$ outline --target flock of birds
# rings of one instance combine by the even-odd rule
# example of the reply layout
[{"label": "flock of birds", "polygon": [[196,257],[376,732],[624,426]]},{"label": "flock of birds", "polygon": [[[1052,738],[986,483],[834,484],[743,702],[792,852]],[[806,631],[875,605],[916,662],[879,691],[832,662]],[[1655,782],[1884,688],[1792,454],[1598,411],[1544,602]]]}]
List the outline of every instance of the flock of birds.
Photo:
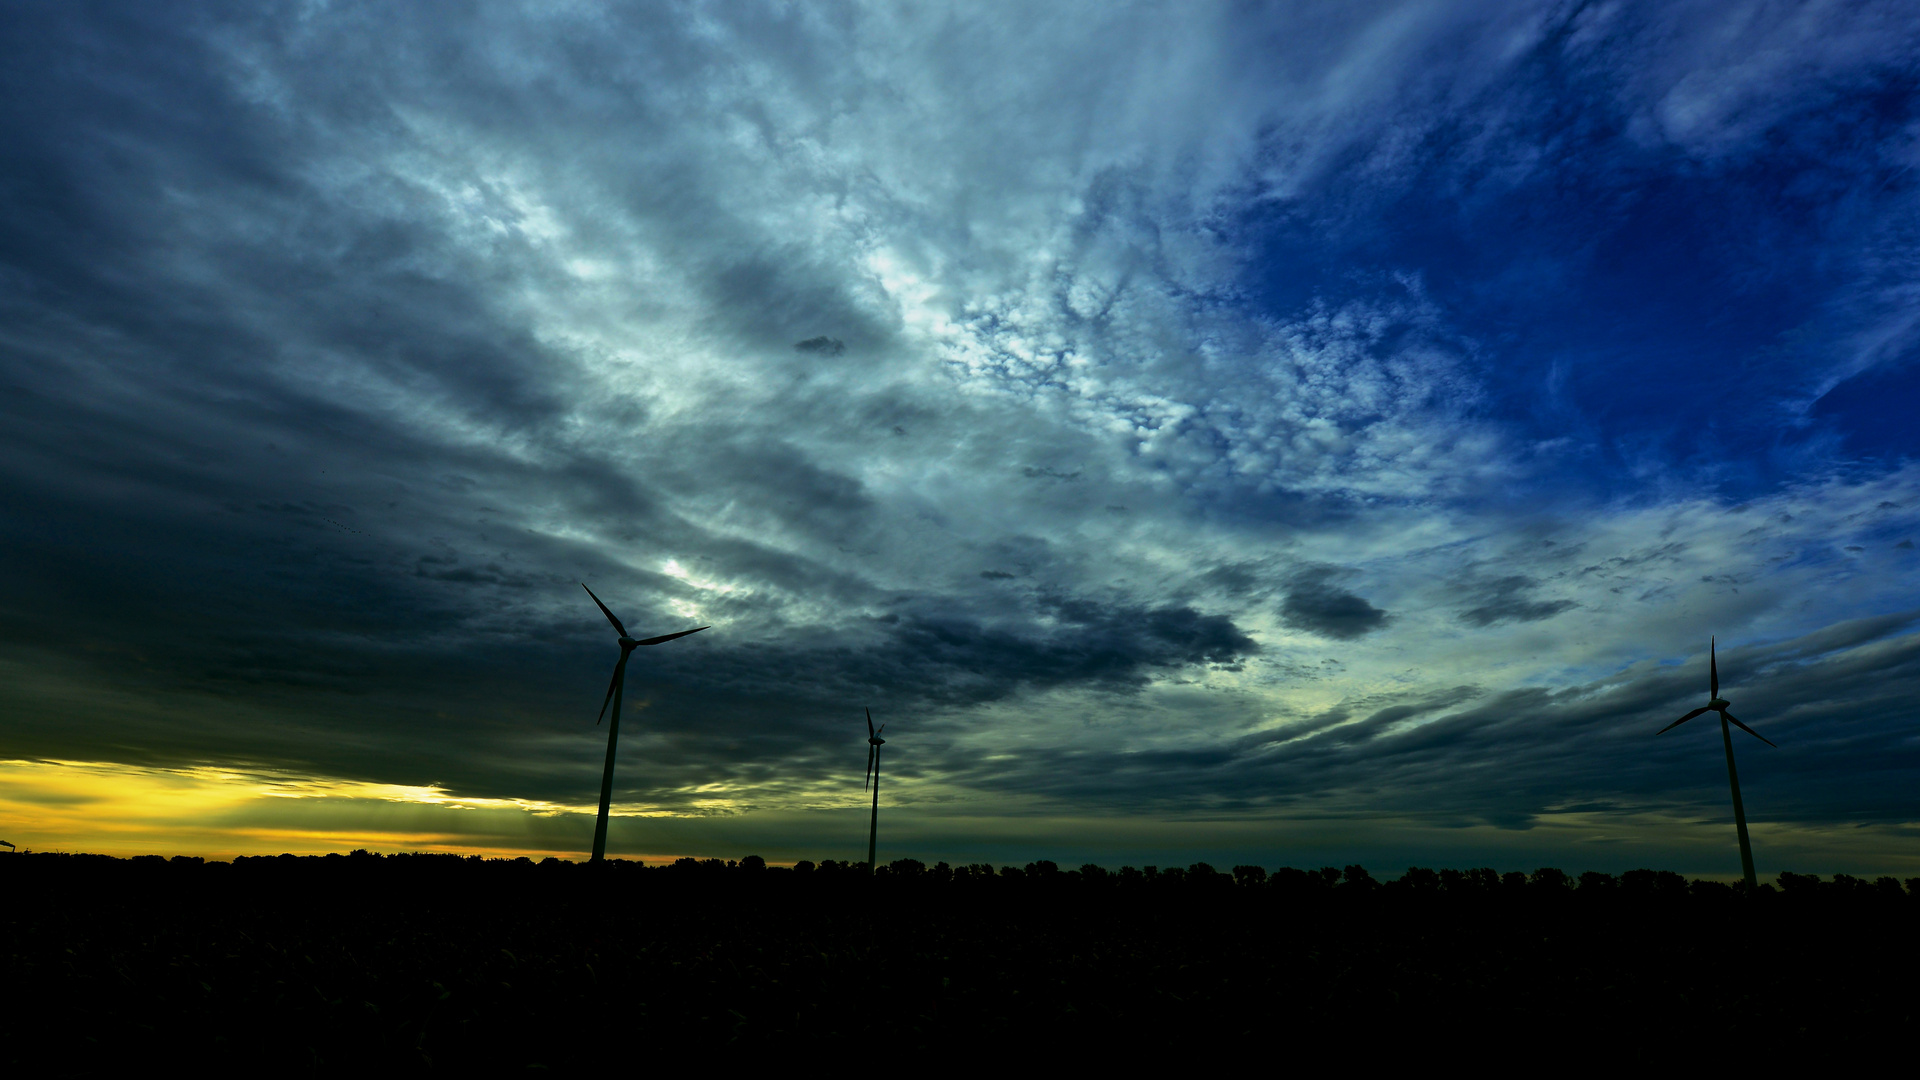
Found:
[{"label": "flock of birds", "polygon": [[[621,699],[627,662],[635,648],[663,643],[710,628],[706,626],[645,639],[633,639],[621,622],[585,583],[581,583],[619,635],[620,654],[599,716],[604,719],[610,702],[612,713],[592,855],[593,862],[603,861],[614,772]],[[1770,746],[1776,745],[1730,714],[1730,702],[1720,697],[1717,669],[1717,639],[1710,639],[1709,703],[1684,715],[1655,734],[1662,734],[1708,712],[1717,712],[1720,718],[1744,877],[1749,888],[1757,884],[1744,809],[1741,797],[1729,724],[1737,727]],[[870,709],[866,710],[869,749],[864,787],[872,793],[867,867],[871,873],[875,865],[880,749],[885,741],[880,735],[886,725],[875,727]]]}]

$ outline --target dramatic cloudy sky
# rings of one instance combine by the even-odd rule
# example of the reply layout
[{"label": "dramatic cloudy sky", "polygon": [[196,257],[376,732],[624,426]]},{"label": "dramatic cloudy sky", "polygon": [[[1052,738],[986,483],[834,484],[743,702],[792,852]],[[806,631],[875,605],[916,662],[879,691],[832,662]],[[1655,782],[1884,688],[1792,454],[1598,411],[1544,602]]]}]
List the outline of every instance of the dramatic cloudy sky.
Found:
[{"label": "dramatic cloudy sky", "polygon": [[1920,463],[1920,13],[1904,3],[776,4],[5,4],[0,23],[0,835],[24,846],[125,852],[445,849],[578,855],[588,847],[606,729],[593,723],[617,649],[582,580],[643,636],[711,623],[712,630],[635,654],[611,846],[629,856],[859,857],[865,845],[863,707],[888,723],[881,854],[953,861],[1557,866],[1737,873],[1722,747],[1711,719],[1652,735],[1705,697],[1709,634],[1737,715],[1780,745],[1736,743],[1761,871],[1920,871]]}]

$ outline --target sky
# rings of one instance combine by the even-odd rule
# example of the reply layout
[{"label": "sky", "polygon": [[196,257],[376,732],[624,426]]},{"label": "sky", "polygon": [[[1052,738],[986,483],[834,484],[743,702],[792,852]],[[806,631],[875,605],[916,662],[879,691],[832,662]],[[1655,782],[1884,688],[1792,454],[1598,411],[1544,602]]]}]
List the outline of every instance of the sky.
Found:
[{"label": "sky", "polygon": [[593,720],[619,649],[584,582],[640,637],[712,627],[633,656],[608,850],[623,857],[864,858],[864,708],[886,724],[879,857],[968,862],[1659,868],[1738,875],[1723,750],[1710,717],[1654,734],[1706,698],[1709,637],[1735,714],[1779,746],[1734,734],[1759,871],[1920,873],[1920,462],[1920,9],[1885,3],[246,3],[7,4],[0,21],[0,656],[0,836],[31,849],[174,854],[430,850],[585,857],[608,730]]}]

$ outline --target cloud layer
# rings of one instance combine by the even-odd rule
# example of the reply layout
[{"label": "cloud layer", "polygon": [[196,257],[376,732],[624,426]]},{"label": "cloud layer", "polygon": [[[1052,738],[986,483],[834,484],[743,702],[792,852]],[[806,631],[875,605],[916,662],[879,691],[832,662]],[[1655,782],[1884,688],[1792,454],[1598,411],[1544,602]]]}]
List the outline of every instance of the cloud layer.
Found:
[{"label": "cloud layer", "polygon": [[1870,824],[1892,860],[1916,852],[1897,791],[1919,779],[1907,731],[1920,488],[1901,402],[1914,375],[1917,20],[1897,6],[1355,4],[1317,13],[1218,6],[406,7],[337,4],[153,12],[134,5],[20,11],[0,33],[16,63],[0,74],[0,530],[0,756],[166,768],[231,767],[560,807],[591,803],[601,748],[590,722],[616,651],[576,581],[587,581],[638,634],[715,628],[640,654],[618,800],[633,812],[764,820],[849,803],[860,707],[890,717],[902,804],[1046,847],[1069,819],[1113,821],[1115,849],[1179,856],[1156,822],[1202,817],[1272,848],[1365,836],[1554,831],[1555,844],[1591,841],[1630,820],[1711,820],[1725,801],[1704,733],[1639,739],[1697,698],[1700,645],[1717,633],[1743,718],[1779,742],[1749,782],[1755,819],[1802,831]]}]

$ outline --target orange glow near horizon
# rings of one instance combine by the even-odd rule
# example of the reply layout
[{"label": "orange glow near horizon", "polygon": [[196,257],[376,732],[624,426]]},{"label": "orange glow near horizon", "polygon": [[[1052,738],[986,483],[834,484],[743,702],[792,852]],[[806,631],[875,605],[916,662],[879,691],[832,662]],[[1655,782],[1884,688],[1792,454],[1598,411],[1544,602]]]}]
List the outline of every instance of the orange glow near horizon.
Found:
[{"label": "orange glow near horizon", "polygon": [[[297,775],[279,769],[235,764],[170,767],[43,759],[0,761],[0,837],[23,850],[229,859],[244,855],[423,852],[586,861],[596,808],[524,799],[461,798],[436,785],[410,786]],[[1272,852],[1265,864],[1324,865],[1355,861],[1347,850],[1390,834],[1406,848],[1427,851],[1423,864],[1623,869],[1633,865],[1671,866],[1690,876],[1732,881],[1730,823],[1718,815],[1677,815],[1666,811],[1542,814],[1527,831],[1483,825],[1438,827],[1413,819],[1364,814],[1222,821],[1050,814],[1036,801],[1022,817],[977,816],[954,804],[895,806],[883,820],[881,863],[908,854],[931,861],[1022,863],[1040,855],[1071,865],[1077,856],[1106,865],[1232,860],[1234,849]],[[754,807],[751,812],[672,813],[645,806],[616,807],[609,854],[658,866],[682,858],[766,856],[771,866],[827,857],[856,861],[865,854],[866,806]],[[1920,872],[1914,826],[1754,822],[1755,844],[1767,876],[1779,869],[1910,876]]]},{"label": "orange glow near horizon", "polygon": [[[344,853],[356,849],[584,859],[591,835],[593,809],[532,800],[459,798],[436,786],[417,787],[298,776],[245,766],[151,767],[103,762],[52,760],[0,760],[0,836],[22,850],[85,852],[125,857],[152,854],[229,858],[240,855]],[[616,857],[669,862],[680,855],[621,853]]]}]

